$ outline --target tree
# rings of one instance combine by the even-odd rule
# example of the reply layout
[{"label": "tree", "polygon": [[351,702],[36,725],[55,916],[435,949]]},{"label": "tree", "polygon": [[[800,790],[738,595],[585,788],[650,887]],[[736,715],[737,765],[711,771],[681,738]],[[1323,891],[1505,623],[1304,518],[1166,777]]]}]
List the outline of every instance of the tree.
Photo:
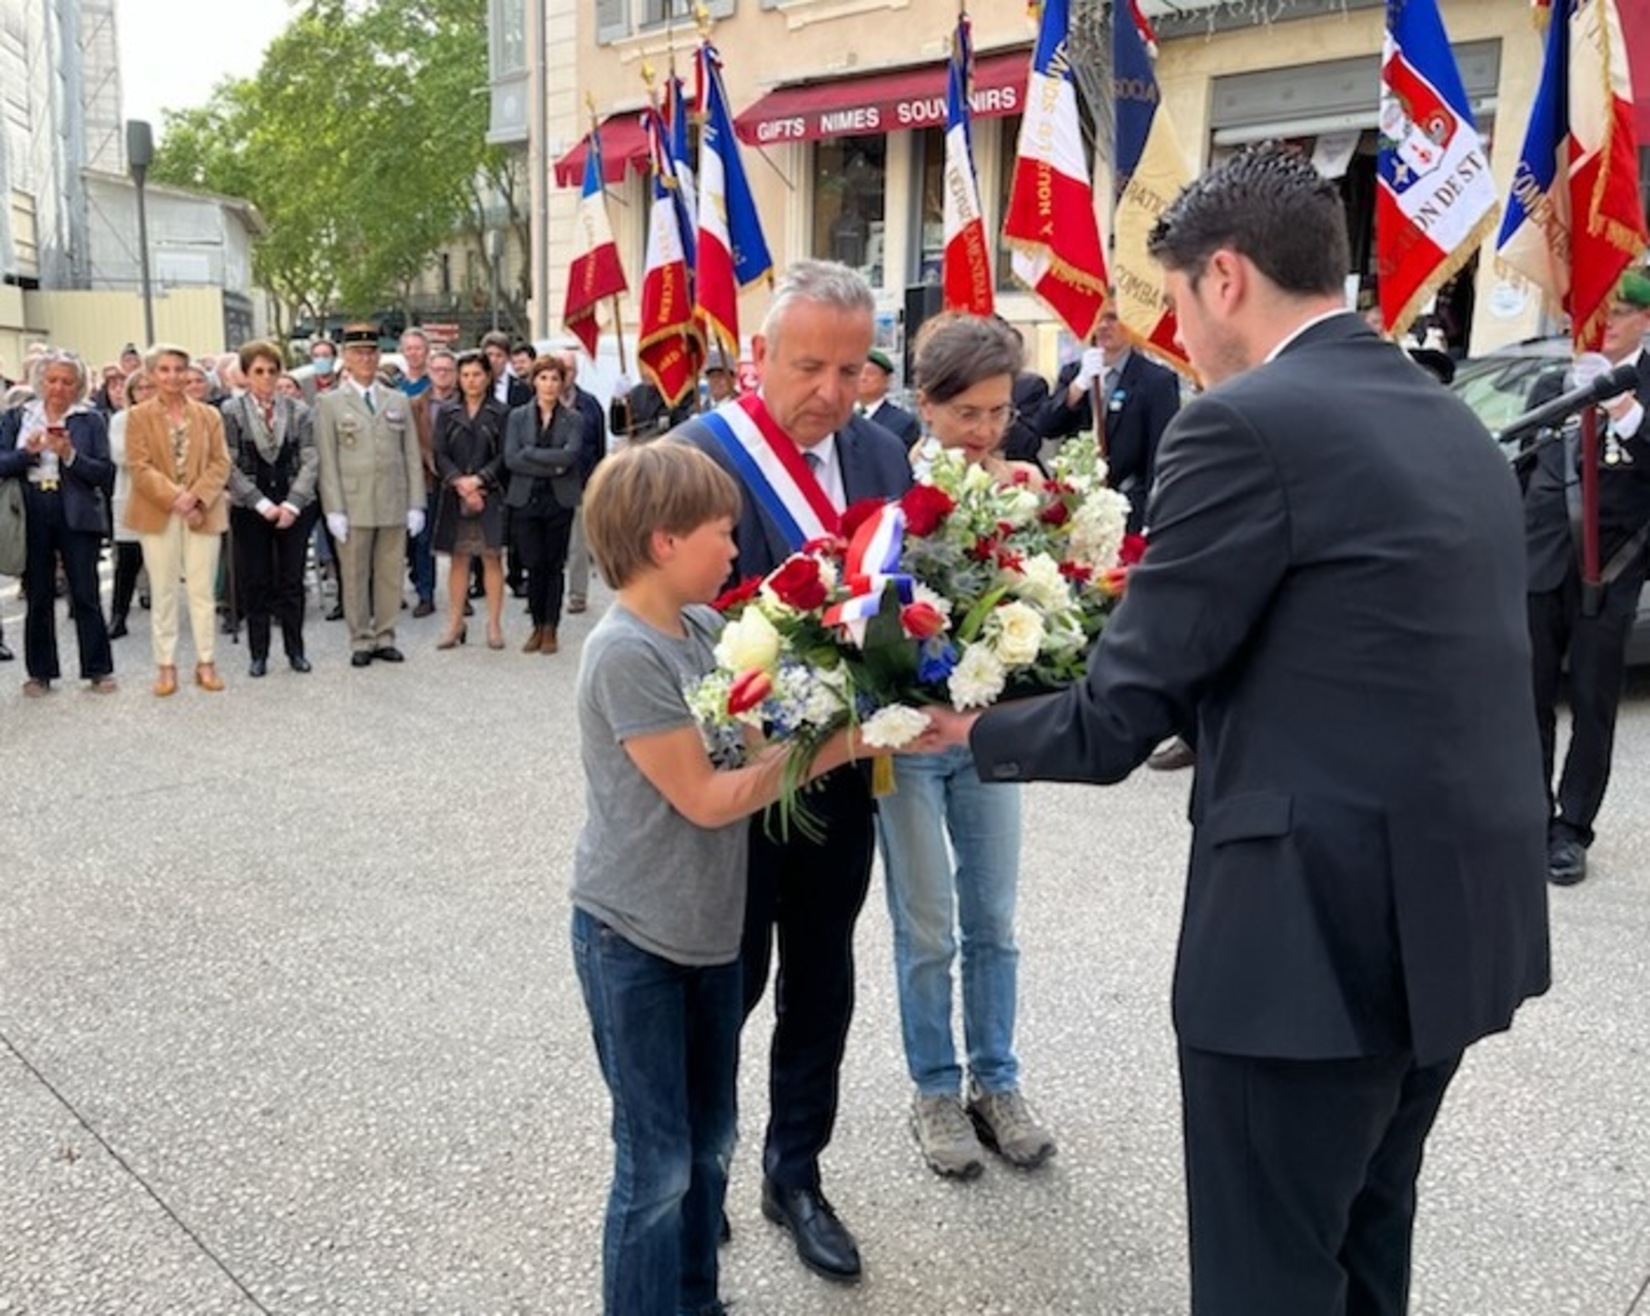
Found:
[{"label": "tree", "polygon": [[405,303],[420,272],[440,245],[473,225],[474,180],[486,170],[498,170],[500,153],[485,143],[487,106],[475,92],[487,79],[485,0],[427,0],[416,7],[392,0],[308,0],[269,48],[255,77],[222,83],[204,108],[168,114],[152,173],[155,180],[245,197],[262,211],[270,231],[254,248],[254,275],[276,298],[285,322],[342,309],[358,313]]}]

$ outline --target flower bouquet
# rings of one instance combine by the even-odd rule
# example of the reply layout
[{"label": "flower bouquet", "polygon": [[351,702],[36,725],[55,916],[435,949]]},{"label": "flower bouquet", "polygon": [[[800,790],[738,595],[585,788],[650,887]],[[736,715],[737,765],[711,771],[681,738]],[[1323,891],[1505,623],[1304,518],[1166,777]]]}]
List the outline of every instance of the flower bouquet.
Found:
[{"label": "flower bouquet", "polygon": [[892,750],[913,742],[927,725],[923,703],[949,702],[959,709],[985,707],[1006,694],[1056,689],[1082,677],[1086,652],[1122,590],[1124,573],[1144,543],[1124,534],[1128,501],[1104,486],[1105,468],[1092,439],[1073,439],[1063,448],[1050,481],[1001,483],[954,451],[921,451],[916,485],[898,502],[863,501],[842,514],[841,536],[812,541],[765,577],[747,580],[715,601],[728,620],[716,649],[717,668],[687,693],[691,710],[706,725],[744,725],[789,747],[779,818],[782,832],[795,823],[805,836],[817,833],[798,797],[810,763],[827,738],[843,727],[857,726],[867,747]]}]

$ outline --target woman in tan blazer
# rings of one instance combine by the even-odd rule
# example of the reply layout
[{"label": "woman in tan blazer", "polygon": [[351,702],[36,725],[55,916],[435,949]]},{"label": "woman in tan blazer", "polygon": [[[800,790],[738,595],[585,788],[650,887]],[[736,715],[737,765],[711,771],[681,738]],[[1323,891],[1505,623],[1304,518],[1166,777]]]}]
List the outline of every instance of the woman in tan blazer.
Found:
[{"label": "woman in tan blazer", "polygon": [[230,466],[221,417],[214,408],[191,400],[184,392],[191,360],[183,348],[161,343],[150,349],[145,363],[156,384],[156,396],[132,409],[126,435],[126,457],[132,484],[125,524],[138,533],[151,583],[153,652],[158,671],[153,693],[165,697],[177,691],[175,652],[178,634],[178,590],[180,574],[185,580],[196,659],[196,683],[208,692],[225,688],[214,664],[215,621],[214,592],[221,538],[229,523],[225,488]]}]

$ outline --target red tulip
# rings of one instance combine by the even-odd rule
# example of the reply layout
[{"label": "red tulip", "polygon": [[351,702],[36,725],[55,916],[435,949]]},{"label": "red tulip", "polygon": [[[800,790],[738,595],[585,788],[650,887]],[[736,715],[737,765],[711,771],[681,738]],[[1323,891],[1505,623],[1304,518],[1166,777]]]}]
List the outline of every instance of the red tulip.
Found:
[{"label": "red tulip", "polygon": [[758,706],[773,692],[773,680],[769,673],[760,669],[751,669],[740,674],[732,683],[728,697],[728,710],[730,715],[737,716]]},{"label": "red tulip", "polygon": [[901,625],[908,635],[919,640],[930,638],[945,629],[946,621],[944,614],[930,603],[917,601],[902,608],[900,614]]}]

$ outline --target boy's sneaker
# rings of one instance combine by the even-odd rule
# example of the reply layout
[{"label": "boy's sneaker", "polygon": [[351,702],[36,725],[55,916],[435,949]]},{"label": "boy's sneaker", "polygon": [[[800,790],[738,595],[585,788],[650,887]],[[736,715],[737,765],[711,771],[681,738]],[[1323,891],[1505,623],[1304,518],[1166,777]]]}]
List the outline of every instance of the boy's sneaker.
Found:
[{"label": "boy's sneaker", "polygon": [[983,1154],[979,1141],[958,1097],[950,1094],[929,1096],[918,1092],[914,1098],[910,1119],[912,1131],[927,1165],[940,1176],[968,1179],[976,1178],[984,1169]]},{"label": "boy's sneaker", "polygon": [[1051,1134],[1038,1123],[1018,1089],[984,1094],[972,1088],[967,1110],[980,1142],[1020,1168],[1035,1168],[1054,1155],[1057,1149]]}]

